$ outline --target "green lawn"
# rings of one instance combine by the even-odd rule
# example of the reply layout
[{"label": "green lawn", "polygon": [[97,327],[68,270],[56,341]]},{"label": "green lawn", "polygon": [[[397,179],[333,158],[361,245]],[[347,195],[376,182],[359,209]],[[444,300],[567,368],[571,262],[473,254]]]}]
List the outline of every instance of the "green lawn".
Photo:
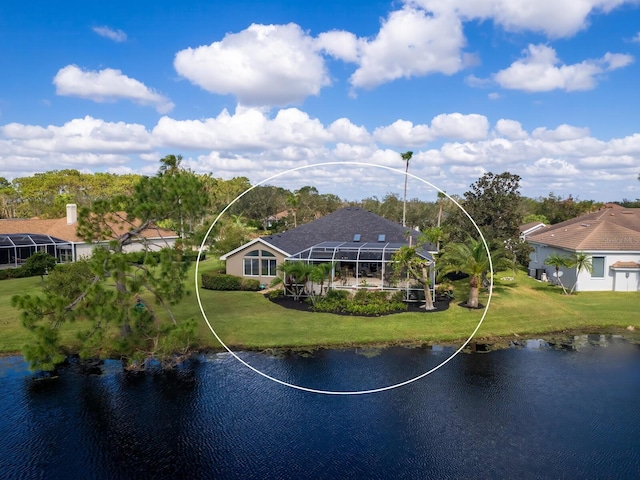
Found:
[{"label": "green lawn", "polygon": [[[236,349],[245,348],[261,349],[283,347],[338,346],[416,342],[454,342],[469,337],[482,316],[482,311],[471,311],[456,304],[466,298],[466,282],[456,282],[456,299],[446,311],[431,313],[404,313],[378,317],[354,317],[292,311],[268,301],[260,292],[220,292],[199,290],[206,314],[214,329],[227,345]],[[637,313],[637,307],[640,303],[640,293],[583,292],[570,296],[562,295],[558,288],[537,282],[519,271],[513,280],[500,280],[501,276],[511,277],[514,273],[496,274],[494,293],[488,312],[476,338],[511,337],[517,335],[522,337],[571,330],[587,332],[608,329],[615,331],[631,325],[640,330],[640,317]],[[37,293],[41,282],[39,277],[24,279],[7,280],[0,282],[0,352],[17,352],[29,339],[29,335],[20,324],[17,311],[10,306],[10,297],[16,293]],[[190,274],[191,294],[173,309],[179,318],[193,317],[199,319],[199,343],[203,349],[219,349],[220,345],[202,318]],[[65,326],[64,337],[70,346],[81,323]],[[218,268],[215,260],[208,260],[200,264],[200,273]],[[487,298],[484,294],[480,302],[486,304]]]}]

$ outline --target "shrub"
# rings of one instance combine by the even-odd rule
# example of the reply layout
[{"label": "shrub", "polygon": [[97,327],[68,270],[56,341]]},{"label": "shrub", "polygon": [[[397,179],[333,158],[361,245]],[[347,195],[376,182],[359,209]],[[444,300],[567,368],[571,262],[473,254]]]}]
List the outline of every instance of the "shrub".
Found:
[{"label": "shrub", "polygon": [[0,270],[0,280],[10,279],[15,278],[22,278],[30,276],[27,270],[22,267],[18,267],[16,268],[12,268]]},{"label": "shrub", "polygon": [[283,294],[283,291],[279,289],[275,290],[271,290],[266,293],[266,296],[270,299],[275,299],[279,297]]},{"label": "shrub", "polygon": [[28,258],[22,267],[28,276],[41,276],[44,280],[44,275],[48,273],[49,270],[53,270],[56,265],[56,259],[52,256],[45,252],[36,252]]},{"label": "shrub", "polygon": [[[392,313],[407,310],[407,306],[402,300],[390,299],[389,293],[382,291],[374,291],[361,289],[351,298],[348,291],[330,290],[324,298],[317,300],[315,306],[311,308],[316,311],[335,313],[341,313],[357,315],[379,315]],[[402,295],[403,292],[398,292]]]},{"label": "shrub", "polygon": [[256,279],[248,279],[226,274],[204,273],[201,275],[202,281],[202,287],[206,289],[225,291],[256,291],[260,290],[261,286],[260,282]]},{"label": "shrub", "polygon": [[396,290],[390,297],[390,301],[393,303],[403,303],[405,298],[405,291],[401,290]]},{"label": "shrub", "polygon": [[259,281],[256,279],[250,279],[237,277],[235,277],[240,279],[240,290],[245,291],[257,291],[261,289],[261,285]]},{"label": "shrub", "polygon": [[202,279],[202,287],[206,289],[228,291],[241,290],[241,278],[236,276],[225,274],[205,274],[203,273],[201,277]]},{"label": "shrub", "polygon": [[351,295],[351,293],[347,290],[330,289],[326,293],[324,298],[327,300],[341,300],[348,299]]}]

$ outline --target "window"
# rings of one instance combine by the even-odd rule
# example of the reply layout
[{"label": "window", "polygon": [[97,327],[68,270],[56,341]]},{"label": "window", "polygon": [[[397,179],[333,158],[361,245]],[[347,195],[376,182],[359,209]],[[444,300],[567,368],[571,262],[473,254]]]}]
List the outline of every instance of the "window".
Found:
[{"label": "window", "polygon": [[386,236],[385,234],[379,234],[378,237],[378,242],[385,242]]},{"label": "window", "polygon": [[354,234],[353,241],[354,242],[359,242],[361,239],[361,234]]},{"label": "window", "polygon": [[267,276],[276,277],[276,260],[275,255],[270,252],[265,250],[261,250],[261,276]]},{"label": "window", "polygon": [[243,258],[244,266],[244,276],[259,276],[259,258]]},{"label": "window", "polygon": [[593,278],[604,278],[605,274],[605,257],[595,257],[595,255],[592,259],[592,266],[593,268],[591,276]]},{"label": "window", "polygon": [[262,276],[271,276],[275,277],[276,275],[276,260],[274,257],[273,259],[267,258],[262,258]]},{"label": "window", "polygon": [[275,255],[268,251],[264,250],[253,250],[247,253],[243,259],[243,266],[244,276],[264,276],[275,277],[277,264]]}]

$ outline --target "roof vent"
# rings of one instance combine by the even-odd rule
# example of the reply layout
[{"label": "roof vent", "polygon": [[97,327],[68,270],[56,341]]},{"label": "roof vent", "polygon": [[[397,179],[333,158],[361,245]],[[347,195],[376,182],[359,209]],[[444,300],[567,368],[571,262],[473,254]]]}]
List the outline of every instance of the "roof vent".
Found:
[{"label": "roof vent", "polygon": [[635,212],[631,211],[625,210],[627,211],[625,211],[619,212],[623,214],[631,215]]},{"label": "roof vent", "polygon": [[583,223],[579,225],[583,226],[581,227],[589,227],[590,225],[591,224]]},{"label": "roof vent", "polygon": [[354,234],[353,239],[354,242],[359,242],[361,239],[361,234]]}]

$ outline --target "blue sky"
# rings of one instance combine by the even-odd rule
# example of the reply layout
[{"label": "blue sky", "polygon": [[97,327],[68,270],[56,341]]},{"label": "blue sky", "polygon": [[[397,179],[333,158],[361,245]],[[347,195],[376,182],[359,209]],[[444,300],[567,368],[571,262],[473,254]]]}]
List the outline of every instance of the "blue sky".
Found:
[{"label": "blue sky", "polygon": [[[638,0],[531,0],[279,1],[134,1],[100,2],[4,2],[0,14],[1,64],[0,95],[0,175],[10,179],[53,169],[75,168],[85,172],[155,173],[160,158],[169,153],[181,154],[188,168],[223,178],[245,175],[255,182],[296,166],[350,161],[404,169],[399,152],[414,151],[409,171],[451,194],[461,194],[484,172],[520,174],[523,195],[534,197],[555,194],[602,201],[640,198],[640,137],[639,106],[640,6]],[[349,199],[402,191],[402,175],[370,167],[336,165],[306,169],[279,178],[277,183],[292,189],[308,184]],[[409,193],[421,197],[420,183]]]}]

